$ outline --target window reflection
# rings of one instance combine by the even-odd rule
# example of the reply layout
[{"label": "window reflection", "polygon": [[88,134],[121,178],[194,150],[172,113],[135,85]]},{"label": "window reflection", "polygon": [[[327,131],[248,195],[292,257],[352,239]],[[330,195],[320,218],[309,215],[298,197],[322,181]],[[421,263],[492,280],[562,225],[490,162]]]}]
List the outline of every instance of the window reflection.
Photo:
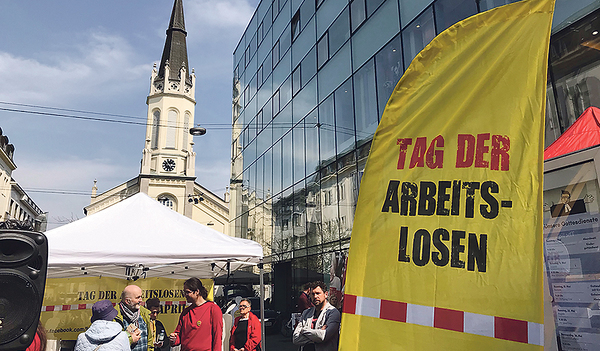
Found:
[{"label": "window reflection", "polygon": [[452,25],[469,17],[477,13],[477,6],[475,1],[471,0],[439,0],[434,3],[437,28],[437,32],[440,33]]},{"label": "window reflection", "polygon": [[304,124],[306,145],[306,164],[305,171],[308,176],[318,170],[319,160],[319,141],[318,137],[319,135],[318,120],[318,116],[317,109],[315,109],[306,116],[304,120]]},{"label": "window reflection", "polygon": [[304,123],[300,123],[294,127],[293,132],[293,146],[292,150],[293,158],[293,165],[294,183],[295,183],[305,178],[305,158],[304,153],[305,149],[304,130]]},{"label": "window reflection", "polygon": [[378,124],[377,101],[376,96],[374,60],[372,59],[354,74],[354,88],[356,127],[357,140],[362,140],[371,138],[376,130]]},{"label": "window reflection", "polygon": [[336,122],[335,124],[337,147],[338,153],[341,153],[354,147],[355,138],[354,113],[352,91],[352,80],[349,79],[335,91],[335,118]]},{"label": "window reflection", "polygon": [[402,53],[400,41],[400,36],[398,35],[377,54],[375,58],[377,81],[377,94],[379,110],[379,118],[382,115],[387,102],[403,73],[403,66]]},{"label": "window reflection", "polygon": [[375,12],[375,10],[385,1],[383,0],[366,0],[367,13],[367,17],[368,17]]},{"label": "window reflection", "polygon": [[351,29],[353,33],[366,18],[365,0],[355,0],[350,4],[351,24]]},{"label": "window reflection", "polygon": [[480,11],[486,11],[490,9],[519,1],[520,0],[479,0],[479,3]]},{"label": "window reflection", "polygon": [[329,51],[331,55],[334,55],[341,46],[348,40],[350,36],[349,25],[349,11],[347,7],[338,18],[334,22],[331,26],[328,31],[329,37]]},{"label": "window reflection", "polygon": [[325,162],[328,160],[335,159],[336,150],[335,143],[334,114],[333,95],[330,95],[319,107],[319,129],[321,162]]},{"label": "window reflection", "polygon": [[402,33],[404,52],[404,61],[407,66],[419,52],[435,37],[435,33],[432,9],[429,8],[409,25]]},{"label": "window reflection", "polygon": [[290,187],[293,183],[293,154],[292,133],[287,133],[282,139],[282,149],[283,155],[282,159],[283,177],[283,188]]},{"label": "window reflection", "polygon": [[596,13],[589,15],[583,20],[569,28],[555,35],[552,39],[550,47],[550,55],[551,69],[554,80],[555,92],[558,104],[559,125],[563,131],[574,122],[583,112],[587,108],[591,106],[600,106],[600,53],[597,49],[600,44],[600,11],[596,11]]}]

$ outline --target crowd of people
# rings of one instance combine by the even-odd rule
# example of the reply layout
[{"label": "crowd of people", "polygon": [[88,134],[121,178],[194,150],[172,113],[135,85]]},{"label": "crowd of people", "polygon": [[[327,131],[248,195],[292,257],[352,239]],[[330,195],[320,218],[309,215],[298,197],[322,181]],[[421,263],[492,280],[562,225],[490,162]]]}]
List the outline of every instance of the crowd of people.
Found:
[{"label": "crowd of people", "polygon": [[[168,335],[164,326],[157,318],[160,311],[160,301],[156,298],[148,299],[144,304],[142,289],[136,285],[128,285],[121,294],[120,302],[115,305],[109,300],[98,301],[92,307],[91,325],[87,331],[78,336],[74,351],[168,351],[171,347],[180,346],[180,351],[223,351],[223,316],[220,308],[213,302],[208,300],[208,291],[197,278],[190,278],[183,283],[183,290],[188,305],[179,316],[178,324],[173,332]],[[329,291],[323,282],[319,281],[305,284],[298,299],[297,308],[301,313],[293,332],[293,343],[299,346],[299,351],[322,351],[337,350],[341,317],[339,310],[328,301]],[[238,312],[230,331],[228,350],[233,351],[261,351],[261,323],[258,317],[251,312],[251,300],[243,298],[237,302]],[[43,331],[35,337],[40,339],[39,344],[44,344],[45,335]]]},{"label": "crowd of people", "polygon": [[[75,351],[164,351],[179,345],[181,351],[222,351],[223,333],[223,317],[220,308],[213,302],[207,300],[208,292],[199,279],[191,278],[184,282],[183,286],[185,298],[189,306],[185,308],[179,317],[178,323],[174,331],[168,335],[163,324],[157,319],[160,309],[160,301],[156,298],[151,298],[144,303],[142,289],[136,285],[129,285],[122,292],[120,302],[114,306],[110,300],[102,300],[95,303],[92,307],[91,327],[85,332],[80,334],[75,345]],[[260,351],[261,335],[261,327],[259,319],[251,311],[250,300],[242,299],[239,304],[240,315],[235,319],[229,339],[229,351]]]}]

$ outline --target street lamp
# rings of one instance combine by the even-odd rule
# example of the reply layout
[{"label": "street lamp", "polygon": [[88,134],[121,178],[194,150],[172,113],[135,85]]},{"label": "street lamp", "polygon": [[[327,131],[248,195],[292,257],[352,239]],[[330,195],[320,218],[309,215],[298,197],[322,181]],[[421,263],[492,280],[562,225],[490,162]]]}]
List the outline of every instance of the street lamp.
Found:
[{"label": "street lamp", "polygon": [[206,134],[206,129],[198,125],[195,127],[190,128],[189,133],[193,136],[200,136]]}]

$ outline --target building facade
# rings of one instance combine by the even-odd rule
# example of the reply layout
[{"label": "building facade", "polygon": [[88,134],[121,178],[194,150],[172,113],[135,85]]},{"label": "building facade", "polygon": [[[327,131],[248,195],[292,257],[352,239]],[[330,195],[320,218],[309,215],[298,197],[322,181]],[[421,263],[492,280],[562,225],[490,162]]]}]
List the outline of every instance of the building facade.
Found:
[{"label": "building facade", "polygon": [[[393,89],[412,60],[435,36],[456,22],[483,11],[516,1],[506,0],[261,0],[233,55],[233,102],[230,231],[237,236],[253,239],[263,244],[274,287],[273,303],[278,310],[289,312],[294,308],[293,299],[304,282],[318,279],[333,283],[339,276],[340,257],[344,257],[348,249],[359,187],[374,132]],[[546,146],[560,136],[588,106],[600,104],[599,38],[600,1],[584,0],[557,0],[553,24],[547,97]]]},{"label": "building facade", "polygon": [[7,136],[3,134],[2,129],[0,129],[0,221],[4,221],[12,219],[31,223],[36,231],[45,231],[47,224],[47,216],[29,196],[25,191],[12,177],[12,173],[17,167],[13,159],[15,148],[13,144],[10,144]]},{"label": "building facade", "polygon": [[90,215],[141,191],[174,210],[198,222],[228,235],[229,226],[228,205],[226,201],[195,182],[195,160],[196,154],[193,150],[194,142],[189,130],[194,126],[195,108],[195,89],[196,79],[194,71],[189,71],[183,5],[182,0],[175,0],[170,20],[160,65],[152,67],[150,91],[146,102],[148,106],[147,125],[142,155],[140,175],[105,192],[98,194],[96,183],[92,189],[91,204],[84,208],[85,215]]}]

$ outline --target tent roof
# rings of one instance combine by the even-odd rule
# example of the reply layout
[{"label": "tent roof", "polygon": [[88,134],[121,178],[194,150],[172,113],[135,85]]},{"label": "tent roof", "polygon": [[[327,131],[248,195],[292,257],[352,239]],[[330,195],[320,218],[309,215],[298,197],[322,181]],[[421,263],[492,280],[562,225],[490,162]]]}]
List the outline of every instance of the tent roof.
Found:
[{"label": "tent roof", "polygon": [[210,278],[226,273],[228,263],[232,271],[243,265],[258,263],[262,256],[262,247],[254,241],[231,237],[196,222],[170,209],[141,192],[97,213],[58,228],[46,232],[49,247],[48,270],[49,277],[71,277],[84,275],[126,277],[145,277],[160,276],[174,278],[187,278],[193,276],[204,278]]},{"label": "tent roof", "polygon": [[545,149],[544,154],[544,160],[546,160],[590,147],[600,144],[600,109],[595,107],[588,107],[583,113],[561,136]]}]

